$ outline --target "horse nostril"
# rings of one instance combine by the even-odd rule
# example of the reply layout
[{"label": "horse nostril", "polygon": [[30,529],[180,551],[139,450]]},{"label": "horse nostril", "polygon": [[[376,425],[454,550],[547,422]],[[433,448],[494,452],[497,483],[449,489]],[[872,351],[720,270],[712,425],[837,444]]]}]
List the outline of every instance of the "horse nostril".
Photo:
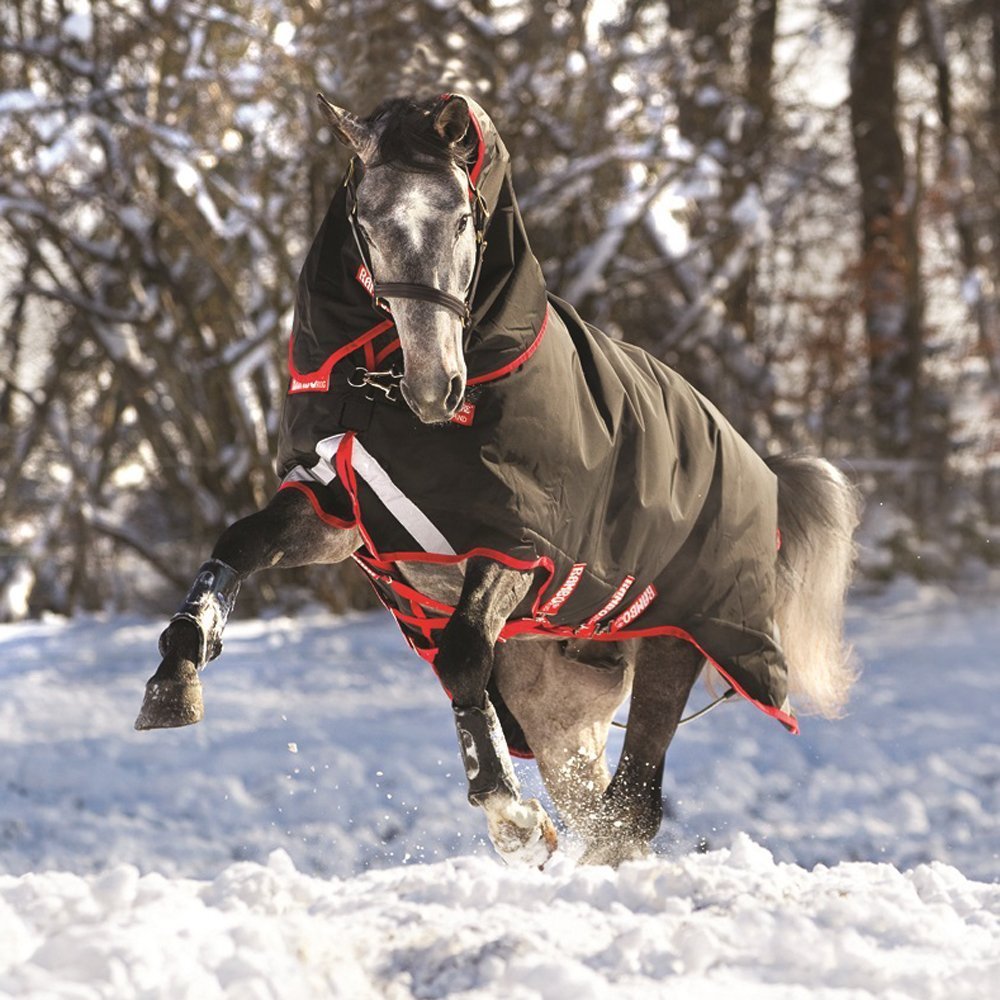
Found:
[{"label": "horse nostril", "polygon": [[460,375],[455,375],[451,380],[449,386],[449,391],[445,401],[445,406],[449,412],[457,409],[464,393],[464,378]]}]

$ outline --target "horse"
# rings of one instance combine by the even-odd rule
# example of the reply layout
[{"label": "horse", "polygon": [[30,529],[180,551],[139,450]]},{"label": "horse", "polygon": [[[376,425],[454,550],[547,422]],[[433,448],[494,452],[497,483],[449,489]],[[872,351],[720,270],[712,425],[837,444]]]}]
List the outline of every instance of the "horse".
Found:
[{"label": "horse", "polygon": [[[855,675],[842,635],[843,606],[852,568],[858,501],[854,488],[830,462],[802,455],[757,456],[710,402],[664,364],[586,324],[569,305],[548,292],[518,211],[506,148],[488,114],[472,98],[448,94],[430,99],[396,98],[361,118],[317,95],[326,124],[352,158],[305,261],[298,284],[277,465],[282,485],[265,508],[227,527],[159,641],[161,664],[148,682],[136,729],[189,725],[204,717],[200,670],[221,652],[222,635],[243,580],[264,569],[356,561],[415,652],[430,663],[451,701],[470,803],[484,810],[490,839],[507,863],[543,866],[560,843],[555,824],[536,799],[523,800],[510,755],[533,756],[561,821],[584,840],[583,862],[615,865],[646,853],[661,823],[665,757],[697,677],[705,670],[795,733],[798,709],[833,717],[840,713]],[[630,710],[620,758],[612,776],[605,751],[613,715],[628,698]]]}]

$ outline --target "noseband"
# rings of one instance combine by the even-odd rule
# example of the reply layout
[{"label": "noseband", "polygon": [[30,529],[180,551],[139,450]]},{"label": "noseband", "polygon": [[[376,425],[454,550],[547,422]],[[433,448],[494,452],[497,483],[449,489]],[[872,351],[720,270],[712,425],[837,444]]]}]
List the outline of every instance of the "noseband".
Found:
[{"label": "noseband", "polygon": [[467,334],[471,325],[471,308],[479,278],[486,246],[485,231],[489,216],[484,199],[466,169],[470,200],[473,207],[473,222],[476,240],[476,259],[472,277],[464,299],[430,285],[404,282],[374,282],[374,272],[367,246],[357,221],[357,201],[356,190],[359,159],[355,156],[351,161],[344,184],[347,189],[348,201],[348,218],[357,248],[362,261],[373,279],[373,294],[376,305],[390,313],[386,298],[402,298],[422,301],[445,308],[460,318],[463,324],[463,329]]}]

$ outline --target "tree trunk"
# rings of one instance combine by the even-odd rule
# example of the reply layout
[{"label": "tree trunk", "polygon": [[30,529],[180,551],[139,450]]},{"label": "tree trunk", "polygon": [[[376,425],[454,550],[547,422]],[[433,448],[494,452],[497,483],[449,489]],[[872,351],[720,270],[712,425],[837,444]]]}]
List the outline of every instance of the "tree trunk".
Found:
[{"label": "tree trunk", "polygon": [[862,239],[861,276],[869,361],[869,385],[875,447],[880,455],[892,458],[913,457],[923,424],[921,382],[924,351],[920,278],[917,254],[915,199],[907,184],[906,162],[899,130],[896,84],[900,25],[910,0],[859,0],[850,73],[850,110],[856,163],[861,192]]}]

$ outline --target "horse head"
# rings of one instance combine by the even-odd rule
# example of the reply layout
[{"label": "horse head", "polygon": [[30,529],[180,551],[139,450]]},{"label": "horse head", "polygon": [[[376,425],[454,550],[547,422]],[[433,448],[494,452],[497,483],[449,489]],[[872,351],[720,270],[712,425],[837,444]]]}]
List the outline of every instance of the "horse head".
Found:
[{"label": "horse head", "polygon": [[448,422],[458,410],[465,392],[467,372],[463,350],[477,261],[477,202],[470,198],[470,182],[463,141],[470,126],[470,106],[457,95],[420,104],[404,99],[388,101],[363,120],[317,96],[336,138],[352,150],[362,165],[349,209],[363,256],[367,253],[377,298],[390,306],[405,360],[401,391],[408,406],[424,424]]}]

